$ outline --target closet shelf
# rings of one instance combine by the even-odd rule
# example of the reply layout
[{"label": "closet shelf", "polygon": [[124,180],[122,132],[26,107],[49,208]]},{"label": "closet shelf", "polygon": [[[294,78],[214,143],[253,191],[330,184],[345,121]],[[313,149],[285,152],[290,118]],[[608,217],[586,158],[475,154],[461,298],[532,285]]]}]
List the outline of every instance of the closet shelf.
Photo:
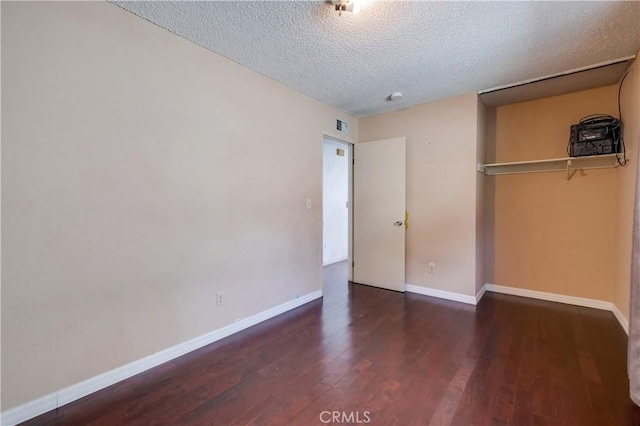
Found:
[{"label": "closet shelf", "polygon": [[567,171],[567,181],[572,177],[575,172],[580,169],[589,169],[612,168],[618,166],[617,154],[602,155],[579,157],[573,157],[528,161],[503,163],[485,164],[478,164],[477,169],[480,172],[490,176],[501,175],[514,174],[535,173],[557,171]]}]

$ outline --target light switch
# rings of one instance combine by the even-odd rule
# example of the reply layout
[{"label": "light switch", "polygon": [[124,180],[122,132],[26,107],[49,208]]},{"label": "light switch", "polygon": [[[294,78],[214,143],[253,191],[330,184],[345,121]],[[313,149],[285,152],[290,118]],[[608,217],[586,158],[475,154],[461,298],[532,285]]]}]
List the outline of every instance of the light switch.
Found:
[{"label": "light switch", "polygon": [[307,209],[311,209],[312,207],[312,201],[309,197],[307,200],[306,198],[306,207]]}]

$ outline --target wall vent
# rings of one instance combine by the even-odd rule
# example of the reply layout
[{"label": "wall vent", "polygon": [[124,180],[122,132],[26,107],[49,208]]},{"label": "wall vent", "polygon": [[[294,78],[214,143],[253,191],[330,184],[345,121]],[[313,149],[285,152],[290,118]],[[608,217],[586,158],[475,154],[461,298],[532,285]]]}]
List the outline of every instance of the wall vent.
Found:
[{"label": "wall vent", "polygon": [[345,135],[348,135],[348,126],[347,122],[337,119],[336,130],[341,133]]}]

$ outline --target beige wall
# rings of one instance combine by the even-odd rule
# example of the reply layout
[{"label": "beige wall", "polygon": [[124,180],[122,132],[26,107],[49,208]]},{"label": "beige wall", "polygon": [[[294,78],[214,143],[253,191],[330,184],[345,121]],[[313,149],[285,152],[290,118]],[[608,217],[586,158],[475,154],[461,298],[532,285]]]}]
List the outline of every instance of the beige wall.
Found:
[{"label": "beige wall", "polygon": [[[421,105],[398,111],[361,118],[359,124],[359,141],[368,141],[403,136],[407,137],[407,208],[410,214],[410,228],[407,233],[406,246],[406,279],[409,284],[469,295],[475,295],[476,268],[476,190],[477,132],[478,104],[477,95],[473,93],[441,101]],[[436,274],[428,274],[428,262],[436,263]]]},{"label": "beige wall", "polygon": [[629,314],[632,234],[633,230],[633,210],[635,195],[636,180],[639,157],[640,121],[640,64],[636,60],[630,73],[624,82],[621,95],[621,105],[625,144],[631,160],[625,168],[619,170],[616,175],[618,188],[617,200],[616,235],[616,248],[615,283],[614,304],[628,320]]},{"label": "beige wall", "polygon": [[[357,140],[358,121],[229,61],[107,3],[75,2],[64,3],[2,2],[2,302],[2,410],[7,409],[192,338],[302,295],[322,289],[322,132],[334,129],[336,117],[348,121],[352,139]],[[226,291],[226,305],[215,307],[215,295],[218,290]],[[305,198],[314,200],[314,209],[305,209]]]},{"label": "beige wall", "polygon": [[[494,284],[608,301],[613,301],[613,288],[616,240],[615,234],[617,174],[621,171],[613,169],[587,170],[583,175],[576,174],[571,181],[566,182],[566,174],[561,172],[502,176],[491,178],[495,191],[489,190],[494,232],[492,246],[487,249]],[[570,126],[589,114],[601,113],[617,116],[617,85],[501,107],[496,109],[495,122],[488,126],[495,127],[495,162],[505,162],[567,157],[566,148]],[[489,156],[494,156],[492,147]]]}]

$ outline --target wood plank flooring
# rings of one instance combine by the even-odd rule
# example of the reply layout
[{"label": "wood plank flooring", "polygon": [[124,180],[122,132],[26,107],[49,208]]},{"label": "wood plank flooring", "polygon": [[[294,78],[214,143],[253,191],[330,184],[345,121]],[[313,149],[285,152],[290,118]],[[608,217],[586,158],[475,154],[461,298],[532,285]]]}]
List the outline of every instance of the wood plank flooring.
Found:
[{"label": "wood plank flooring", "polygon": [[626,335],[610,312],[489,293],[477,307],[408,293],[404,294],[347,283],[345,262],[325,268],[325,297],[283,315],[27,422],[31,425],[86,424],[94,425],[147,424],[182,425],[280,424],[311,425],[327,422],[391,425],[640,425],[640,409],[629,400],[626,367]]}]

